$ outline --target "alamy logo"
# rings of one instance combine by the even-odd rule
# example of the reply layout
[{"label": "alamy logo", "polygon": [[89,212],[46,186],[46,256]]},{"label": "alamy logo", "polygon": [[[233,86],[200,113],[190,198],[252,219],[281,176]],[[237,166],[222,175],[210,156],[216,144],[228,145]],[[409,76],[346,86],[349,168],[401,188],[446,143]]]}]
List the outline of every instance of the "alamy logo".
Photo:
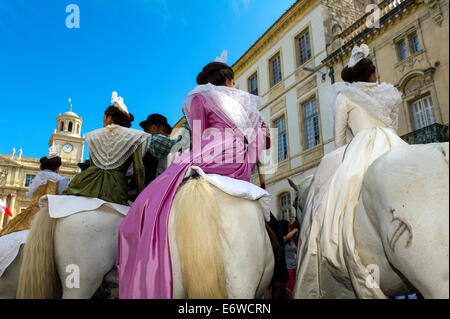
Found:
[{"label": "alamy logo", "polygon": [[80,270],[78,265],[74,264],[70,264],[66,266],[66,273],[68,273],[68,274],[65,281],[65,286],[70,289],[76,288],[80,288]]},{"label": "alamy logo", "polygon": [[70,29],[75,28],[80,28],[80,10],[77,4],[71,4],[66,7],[66,13],[70,13],[66,18],[65,25],[66,23],[66,27]]}]

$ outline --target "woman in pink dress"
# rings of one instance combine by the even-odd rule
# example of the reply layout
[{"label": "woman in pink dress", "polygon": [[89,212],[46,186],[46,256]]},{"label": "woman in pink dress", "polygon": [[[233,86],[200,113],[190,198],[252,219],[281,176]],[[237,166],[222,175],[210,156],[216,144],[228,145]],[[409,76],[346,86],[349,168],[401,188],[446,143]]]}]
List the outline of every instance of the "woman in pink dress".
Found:
[{"label": "woman in pink dress", "polygon": [[216,174],[246,181],[250,180],[251,172],[257,161],[259,152],[264,148],[268,148],[269,137],[268,130],[258,110],[259,98],[246,92],[234,88],[234,72],[227,64],[219,62],[212,62],[205,66],[197,78],[198,87],[189,94],[184,103],[183,112],[192,132],[192,152],[182,153],[167,170],[146,187],[139,195],[120,226],[119,233],[118,261],[119,293],[120,298],[173,298],[172,268],[170,256],[168,234],[168,219],[173,199],[190,166],[197,166],[207,174]]}]

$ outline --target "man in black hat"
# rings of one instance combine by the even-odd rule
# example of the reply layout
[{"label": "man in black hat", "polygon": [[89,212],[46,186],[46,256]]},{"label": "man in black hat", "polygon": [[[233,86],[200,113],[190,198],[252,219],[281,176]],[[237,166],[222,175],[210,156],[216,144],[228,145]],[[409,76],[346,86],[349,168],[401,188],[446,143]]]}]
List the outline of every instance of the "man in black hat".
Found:
[{"label": "man in black hat", "polygon": [[171,134],[172,130],[171,126],[168,123],[167,118],[159,114],[150,114],[145,121],[143,121],[139,124],[144,130],[146,132],[153,135],[161,134],[167,136]]},{"label": "man in black hat", "polygon": [[147,185],[166,169],[166,157],[170,152],[173,146],[181,139],[181,135],[176,139],[172,139],[168,137],[172,133],[172,128],[165,117],[159,114],[152,114],[147,117],[147,119],[139,124],[144,130],[147,133],[152,134],[152,142],[149,149],[144,156],[143,161],[145,168],[145,185]]}]

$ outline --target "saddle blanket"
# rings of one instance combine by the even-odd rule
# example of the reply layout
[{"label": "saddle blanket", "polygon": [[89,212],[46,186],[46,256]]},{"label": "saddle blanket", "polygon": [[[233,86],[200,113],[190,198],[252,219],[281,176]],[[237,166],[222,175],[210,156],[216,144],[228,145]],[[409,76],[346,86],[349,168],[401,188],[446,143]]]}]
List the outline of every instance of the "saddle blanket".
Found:
[{"label": "saddle blanket", "polygon": [[0,237],[0,278],[7,268],[14,260],[17,256],[20,248],[26,241],[30,230],[22,230],[5,235]]}]

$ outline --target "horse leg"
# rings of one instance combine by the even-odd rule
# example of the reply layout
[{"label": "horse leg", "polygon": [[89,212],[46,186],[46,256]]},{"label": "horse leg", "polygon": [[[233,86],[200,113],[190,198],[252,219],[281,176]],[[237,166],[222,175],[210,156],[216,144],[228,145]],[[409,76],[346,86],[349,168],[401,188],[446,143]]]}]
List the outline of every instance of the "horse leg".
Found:
[{"label": "horse leg", "polygon": [[407,146],[395,149],[373,163],[367,173],[364,183],[362,197],[368,216],[372,216],[372,223],[377,233],[378,241],[382,243],[385,255],[391,264],[426,298],[449,298],[449,261],[448,257],[449,247],[449,217],[448,150],[448,143]]},{"label": "horse leg", "polygon": [[18,285],[20,269],[22,255],[23,249],[23,244],[19,250],[18,254],[12,263],[8,267],[4,272],[0,278],[0,299],[14,299],[16,296]]},{"label": "horse leg", "polygon": [[[386,256],[381,238],[379,232],[379,226],[377,221],[377,217],[373,214],[368,215],[364,207],[364,204],[361,198],[358,205],[354,225],[354,233],[356,246],[361,262],[369,269],[373,269],[373,266],[376,266],[379,272],[376,278],[377,284],[381,289],[385,295],[390,296],[406,295],[414,292],[413,289],[390,263]],[[367,197],[365,193],[363,197]]]},{"label": "horse leg", "polygon": [[91,298],[102,282],[106,274],[114,268],[117,256],[117,250],[118,228],[123,218],[124,217],[108,207],[104,206],[94,211],[79,213],[63,218],[59,219],[55,231],[55,256],[58,273],[60,277],[63,291],[63,299],[84,299]]}]

